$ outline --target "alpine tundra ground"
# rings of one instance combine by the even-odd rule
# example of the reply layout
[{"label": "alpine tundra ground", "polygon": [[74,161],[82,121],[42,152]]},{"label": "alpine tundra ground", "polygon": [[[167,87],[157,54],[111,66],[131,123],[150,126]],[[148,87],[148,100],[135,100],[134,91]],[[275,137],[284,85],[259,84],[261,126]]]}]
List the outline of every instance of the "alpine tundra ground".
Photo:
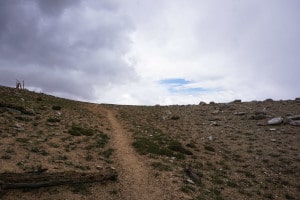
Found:
[{"label": "alpine tundra ground", "polygon": [[[274,101],[270,99],[265,101],[218,103],[178,106],[130,106],[95,104],[68,100],[44,94],[0,86],[0,174],[13,173],[20,174],[54,172],[88,172],[99,173],[108,168],[118,173],[118,178],[100,183],[82,183],[32,189],[2,189],[1,199],[143,199],[300,199],[300,128],[299,124],[300,100]],[[267,124],[274,117],[279,122],[274,125]],[[0,180],[0,186],[7,184]]]}]

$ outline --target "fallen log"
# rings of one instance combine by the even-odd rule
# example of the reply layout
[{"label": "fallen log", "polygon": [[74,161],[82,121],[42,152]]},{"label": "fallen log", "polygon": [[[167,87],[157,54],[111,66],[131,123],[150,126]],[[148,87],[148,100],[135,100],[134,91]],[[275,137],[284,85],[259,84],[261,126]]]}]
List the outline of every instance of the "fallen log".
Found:
[{"label": "fallen log", "polygon": [[97,182],[104,183],[108,181],[115,181],[118,175],[116,171],[109,168],[104,171],[96,173],[88,172],[90,173],[72,172],[74,171],[66,172],[54,172],[48,173],[50,172],[36,173],[0,173],[0,192],[7,189],[33,188],[48,187],[62,185],[66,184],[89,183]]},{"label": "fallen log", "polygon": [[16,105],[6,103],[2,102],[0,102],[0,107],[8,108],[17,110],[21,112],[23,114],[30,115],[34,115],[34,112],[31,111],[24,108],[24,107]]}]

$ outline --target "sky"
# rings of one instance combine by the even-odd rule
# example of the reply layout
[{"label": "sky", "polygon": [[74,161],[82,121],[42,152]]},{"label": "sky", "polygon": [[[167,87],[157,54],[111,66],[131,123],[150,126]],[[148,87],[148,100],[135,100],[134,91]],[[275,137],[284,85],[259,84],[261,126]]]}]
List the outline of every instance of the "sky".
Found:
[{"label": "sky", "polygon": [[300,0],[294,0],[165,0],[0,0],[0,85],[15,87],[16,79],[25,81],[25,88],[30,90],[78,100],[100,103],[143,105],[197,104],[201,101],[229,102],[239,98],[243,101],[262,100],[269,98],[276,100],[300,98],[300,22]]}]

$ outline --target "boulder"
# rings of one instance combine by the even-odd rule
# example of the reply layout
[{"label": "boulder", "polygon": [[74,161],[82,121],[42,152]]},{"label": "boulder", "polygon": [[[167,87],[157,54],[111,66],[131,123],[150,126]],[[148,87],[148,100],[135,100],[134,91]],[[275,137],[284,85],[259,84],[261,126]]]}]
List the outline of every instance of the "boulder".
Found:
[{"label": "boulder", "polygon": [[199,105],[206,105],[206,102],[202,101],[200,101]]},{"label": "boulder", "polygon": [[235,99],[237,100],[232,101],[232,103],[241,103],[243,101],[239,99]]},{"label": "boulder", "polygon": [[270,125],[278,125],[282,123],[283,123],[283,118],[281,117],[275,117],[277,118],[273,118],[269,120],[268,120],[267,124]]}]

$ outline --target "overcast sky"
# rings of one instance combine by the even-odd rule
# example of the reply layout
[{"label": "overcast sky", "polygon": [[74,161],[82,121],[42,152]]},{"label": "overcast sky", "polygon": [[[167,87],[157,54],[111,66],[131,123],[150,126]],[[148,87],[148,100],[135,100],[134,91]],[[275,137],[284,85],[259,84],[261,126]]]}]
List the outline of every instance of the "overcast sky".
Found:
[{"label": "overcast sky", "polygon": [[26,88],[36,91],[74,99],[102,103],[152,105],[159,104],[197,104],[202,101],[228,102],[238,98],[244,101],[263,100],[267,98],[280,99],[293,99],[300,96],[300,11],[300,0],[294,0],[128,0],[0,0],[0,85],[15,86],[16,79],[25,80]]}]

